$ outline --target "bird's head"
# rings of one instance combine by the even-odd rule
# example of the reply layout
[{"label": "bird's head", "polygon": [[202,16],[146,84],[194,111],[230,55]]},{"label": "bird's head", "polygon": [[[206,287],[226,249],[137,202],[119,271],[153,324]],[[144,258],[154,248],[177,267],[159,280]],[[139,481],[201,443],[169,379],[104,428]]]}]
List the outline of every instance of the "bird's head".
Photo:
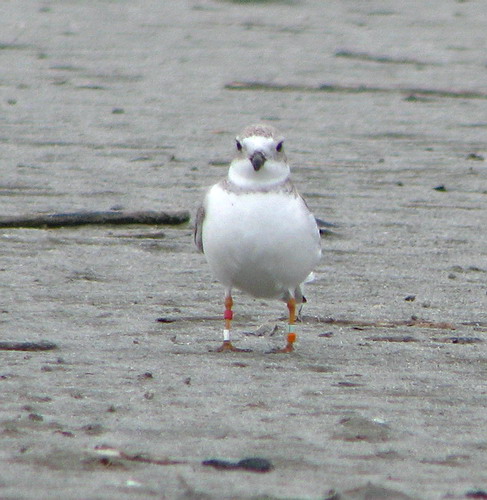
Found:
[{"label": "bird's head", "polygon": [[236,139],[236,146],[237,154],[230,167],[229,174],[230,180],[241,187],[258,187],[281,182],[289,177],[289,168],[283,146],[284,140],[273,126],[266,125],[253,125],[244,129]]}]

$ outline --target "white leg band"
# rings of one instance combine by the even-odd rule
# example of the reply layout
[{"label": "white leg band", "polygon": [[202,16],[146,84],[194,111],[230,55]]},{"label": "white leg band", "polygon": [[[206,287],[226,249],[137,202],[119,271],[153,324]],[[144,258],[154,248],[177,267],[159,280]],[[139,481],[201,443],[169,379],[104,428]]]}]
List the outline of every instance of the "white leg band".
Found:
[{"label": "white leg band", "polygon": [[230,330],[228,329],[224,329],[223,332],[223,337],[224,341],[229,341],[230,339]]}]

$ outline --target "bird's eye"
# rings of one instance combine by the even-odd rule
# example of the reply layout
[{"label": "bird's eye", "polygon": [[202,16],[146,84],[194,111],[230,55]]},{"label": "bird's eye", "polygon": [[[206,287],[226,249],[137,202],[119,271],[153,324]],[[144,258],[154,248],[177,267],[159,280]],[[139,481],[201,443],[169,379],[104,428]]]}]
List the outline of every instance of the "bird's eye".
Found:
[{"label": "bird's eye", "polygon": [[281,152],[283,148],[283,141],[281,141],[277,144],[276,149],[276,151]]},{"label": "bird's eye", "polygon": [[238,140],[236,140],[236,146],[238,151],[241,151],[242,149],[242,145],[240,141]]}]

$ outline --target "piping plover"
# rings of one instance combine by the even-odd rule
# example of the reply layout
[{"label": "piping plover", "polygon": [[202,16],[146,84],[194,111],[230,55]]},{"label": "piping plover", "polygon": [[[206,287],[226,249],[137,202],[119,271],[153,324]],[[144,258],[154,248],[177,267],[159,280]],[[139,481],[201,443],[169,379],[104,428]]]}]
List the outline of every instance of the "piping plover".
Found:
[{"label": "piping plover", "polygon": [[284,152],[283,139],[273,126],[259,124],[246,127],[236,139],[236,156],[230,165],[227,177],[211,187],[197,213],[195,229],[195,241],[199,250],[204,253],[213,275],[225,286],[225,302],[223,344],[217,351],[243,351],[232,344],[230,334],[233,311],[232,289],[236,288],[256,297],[281,299],[287,303],[289,314],[287,344],[277,352],[292,352],[295,339],[296,305],[305,301],[301,287],[310,277],[321,256],[319,231],[314,217],[290,180],[290,169]]}]

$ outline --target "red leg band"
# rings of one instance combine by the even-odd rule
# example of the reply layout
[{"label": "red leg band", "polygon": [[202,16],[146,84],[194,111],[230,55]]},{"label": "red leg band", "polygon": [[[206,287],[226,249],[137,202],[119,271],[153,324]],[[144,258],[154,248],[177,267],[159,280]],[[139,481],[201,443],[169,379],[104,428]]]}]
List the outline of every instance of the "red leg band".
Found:
[{"label": "red leg band", "polygon": [[228,309],[226,309],[224,313],[224,319],[228,320],[232,320],[233,318],[233,311]]}]

